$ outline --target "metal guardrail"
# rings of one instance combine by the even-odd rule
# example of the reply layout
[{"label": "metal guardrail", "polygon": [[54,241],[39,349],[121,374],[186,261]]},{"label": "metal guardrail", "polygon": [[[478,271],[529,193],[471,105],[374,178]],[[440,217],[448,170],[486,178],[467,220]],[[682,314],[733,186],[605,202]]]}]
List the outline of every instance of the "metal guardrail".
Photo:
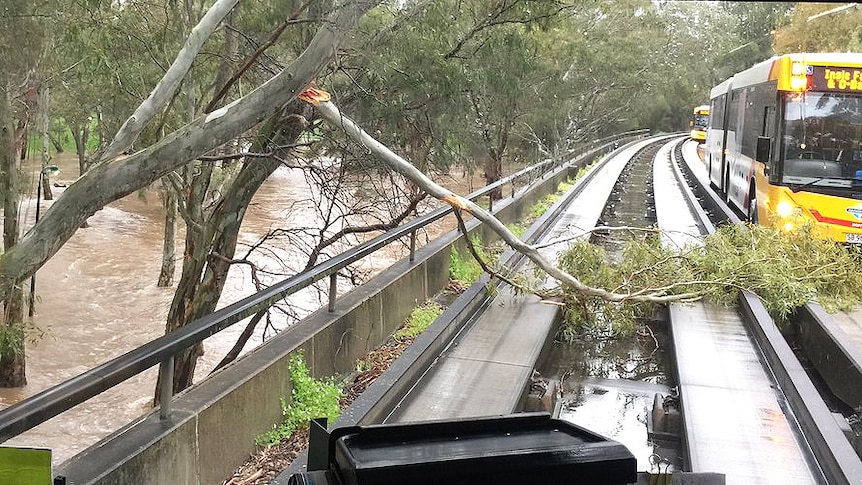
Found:
[{"label": "metal guardrail", "polygon": [[[172,395],[173,358],[177,353],[256,313],[264,311],[279,301],[326,277],[330,277],[329,312],[335,311],[334,283],[338,271],[403,237],[410,236],[410,261],[414,261],[416,231],[449,214],[453,209],[447,206],[439,208],[315,266],[311,269],[281,281],[261,291],[227,306],[66,381],[45,390],[0,411],[0,443],[20,434],[158,364],[162,364],[159,373],[161,395],[160,417],[169,420]],[[568,154],[565,160],[545,160],[471,193],[466,197],[471,200],[490,194],[495,189],[512,183],[512,197],[515,192],[515,184],[527,177],[529,184],[551,171],[576,159],[599,153],[608,148],[614,148],[620,141],[642,137],[648,134],[648,129],[622,133],[601,139]]]}]

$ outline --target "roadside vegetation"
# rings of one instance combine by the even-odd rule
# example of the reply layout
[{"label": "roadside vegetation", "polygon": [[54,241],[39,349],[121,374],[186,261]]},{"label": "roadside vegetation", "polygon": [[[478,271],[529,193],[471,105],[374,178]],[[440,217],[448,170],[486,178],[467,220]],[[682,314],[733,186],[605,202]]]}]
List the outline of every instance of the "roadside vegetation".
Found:
[{"label": "roadside vegetation", "polygon": [[[284,420],[269,431],[256,439],[256,444],[268,448],[293,437],[298,431],[303,438],[311,419],[326,417],[330,423],[336,421],[345,405],[343,401],[347,380],[339,381],[334,377],[319,379],[310,376],[304,357],[304,353],[300,351],[291,356],[289,362],[289,372],[293,388],[290,399],[282,398],[281,403]],[[414,308],[402,326],[393,335],[390,340],[402,344],[404,348],[429,327],[445,308],[431,300]],[[356,374],[360,375],[373,369],[381,363],[375,357],[378,349],[365,358],[357,361],[355,367]],[[380,347],[385,349],[392,344],[388,343]]]},{"label": "roadside vegetation", "polygon": [[394,337],[399,340],[406,339],[414,339],[426,330],[439,316],[444,310],[442,306],[434,302],[428,302],[413,309],[405,325],[395,333]]},{"label": "roadside vegetation", "polygon": [[[455,168],[482,174],[487,183],[540,158],[561,158],[586,141],[637,127],[669,132],[684,129],[692,106],[703,102],[713,85],[752,63],[789,50],[859,51],[859,35],[822,37],[823,25],[858,34],[861,13],[856,9],[838,18],[808,19],[833,7],[784,3],[720,2],[710,9],[693,2],[513,2],[509,1],[345,2],[336,10],[331,2],[250,2],[190,0],[186,2],[14,0],[0,11],[0,170],[0,198],[4,221],[3,251],[0,255],[0,387],[26,386],[25,340],[30,333],[22,283],[44,266],[97,210],[137,190],[154,189],[163,200],[165,233],[161,285],[176,288],[164,327],[166,334],[215,311],[232,266],[250,267],[257,288],[312,266],[417,214],[426,194],[408,179],[390,170],[338,127],[322,125],[316,111],[295,96],[317,81],[386,145],[408,155],[413,166],[430,175],[448,174]],[[635,250],[623,276],[601,266],[602,255],[587,246],[571,258],[571,275],[592,267],[585,279],[622,289],[641,281],[664,293],[721,299],[726,293],[707,291],[698,278],[732,289],[762,284],[771,310],[781,317],[805,294],[837,308],[857,298],[856,283],[831,261],[786,280],[778,258],[794,254],[783,264],[804,265],[811,250],[826,250],[807,240],[790,247],[730,234],[728,243],[706,243],[727,253],[665,255],[649,240]],[[26,228],[20,208],[34,182],[21,171],[21,155],[34,132],[49,139],[57,124],[75,140],[81,174],[35,225]],[[242,221],[259,187],[279,169],[294,171],[314,189],[314,216],[297,221],[287,216],[255,243],[237,248]],[[288,239],[306,257],[297,268],[258,268],[251,253],[278,238]],[[584,307],[583,327],[594,325],[594,315],[631,314],[604,292],[569,300],[573,314]],[[174,393],[192,386],[200,345],[177,354]],[[287,305],[250,322],[244,338],[254,333],[253,325],[279,318],[285,326],[301,317]],[[465,282],[478,278],[460,254],[456,269]],[[732,253],[730,244],[746,243],[769,256]],[[353,267],[338,276],[357,284],[367,275]],[[760,271],[759,280],[740,280],[728,270]],[[542,214],[553,202],[547,199],[534,213]],[[607,308],[591,301],[596,296],[606,300]],[[186,244],[173,247],[179,233]],[[59,147],[71,148],[60,136]]]},{"label": "roadside vegetation", "polygon": [[[684,127],[692,105],[701,103],[709,87],[726,74],[770,54],[769,33],[791,21],[792,6],[723,4],[711,10],[679,2],[533,2],[436,0],[429,2],[346,2],[343,10],[308,2],[292,7],[268,2],[202,1],[155,3],[136,0],[121,2],[16,0],[0,13],[0,87],[6,86],[0,121],[9,138],[0,140],[4,215],[11,229],[28,183],[14,168],[28,140],[49,139],[53,146],[78,152],[80,176],[34,227],[7,233],[0,261],[0,298],[7,309],[0,324],[23,327],[26,303],[18,284],[34,274],[98,209],[136,190],[154,189],[165,204],[165,232],[162,270],[157,284],[177,288],[164,328],[171,332],[213,311],[230,266],[253,261],[235,247],[241,219],[259,186],[281,166],[300,171],[320,195],[311,202],[321,216],[315,227],[278,227],[251,246],[261,250],[270,239],[289,238],[306,253],[306,268],[412,215],[424,196],[395,174],[368,190],[383,164],[348,140],[343,131],[319,124],[312,109],[293,98],[315,80],[341,100],[381,142],[408,154],[413,164],[428,174],[446,174],[454,167],[482,174],[487,183],[540,158],[562,158],[587,140],[639,127],[673,132]],[[176,355],[175,392],[192,385],[199,346]],[[18,358],[0,358],[0,386],[18,387],[26,383],[24,353]],[[255,283],[262,287],[297,269],[255,268]],[[329,53],[313,66],[295,62],[306,49]],[[266,319],[283,318],[285,326],[300,317],[287,309]],[[173,246],[184,225],[185,245]],[[339,166],[324,166],[319,160],[341,160]],[[354,269],[350,281],[362,281],[362,272]],[[174,282],[176,260],[184,262]]]},{"label": "roadside vegetation", "polygon": [[335,421],[340,414],[339,400],[342,396],[342,390],[334,379],[316,379],[310,375],[304,358],[304,354],[300,351],[291,356],[289,363],[289,372],[293,388],[290,400],[282,399],[281,403],[284,420],[268,432],[262,435],[256,440],[257,444],[269,447],[291,437],[295,432],[307,428],[311,419],[318,418],[327,418],[329,422]]},{"label": "roadside vegetation", "polygon": [[[451,251],[449,270],[451,282],[466,288],[479,279],[484,271],[476,260],[469,253],[462,255],[453,244]],[[481,239],[477,236],[471,237],[471,243],[478,252],[482,250]]]},{"label": "roadside vegetation", "polygon": [[308,444],[308,429],[311,418],[327,417],[330,423],[334,422],[343,410],[347,408],[387,369],[444,310],[443,306],[433,301],[428,301],[414,308],[402,326],[384,344],[368,353],[364,358],[357,360],[353,374],[339,380],[335,377],[316,379],[310,376],[301,351],[290,357],[289,368],[294,388],[290,401],[282,400],[284,421],[256,439],[258,450],[225,481],[222,485],[268,483],[284,470]]}]

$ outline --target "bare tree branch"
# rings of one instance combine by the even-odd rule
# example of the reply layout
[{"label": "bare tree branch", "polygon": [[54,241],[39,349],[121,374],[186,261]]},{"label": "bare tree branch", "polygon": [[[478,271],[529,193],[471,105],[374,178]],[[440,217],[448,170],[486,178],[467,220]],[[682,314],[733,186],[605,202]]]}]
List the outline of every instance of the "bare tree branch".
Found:
[{"label": "bare tree branch", "polygon": [[152,119],[170,100],[181,84],[201,47],[224,18],[240,0],[217,0],[200,21],[192,30],[185,44],[164,76],[152,91],[149,96],[124,123],[99,160],[110,160],[119,155],[133,144],[146,126]]},{"label": "bare tree branch", "polygon": [[411,199],[409,203],[402,212],[389,221],[384,223],[373,224],[362,226],[348,226],[340,230],[328,238],[321,240],[312,250],[304,271],[308,270],[315,265],[322,251],[347,235],[389,230],[399,225],[408,215],[414,211],[419,203],[425,198],[427,194],[421,193]]},{"label": "bare tree branch", "polygon": [[482,21],[477,24],[462,38],[457,43],[448,53],[444,55],[444,59],[450,59],[458,54],[465,44],[481,31],[497,26],[509,24],[526,24],[553,17],[573,7],[566,5],[562,5],[555,11],[526,18],[517,19],[505,18],[500,18],[507,12],[514,9],[521,0],[515,0],[510,4],[504,0],[497,5],[495,10],[487,15]]},{"label": "bare tree branch", "polygon": [[283,32],[290,25],[309,21],[307,20],[298,20],[297,16],[316,0],[307,0],[297,8],[296,8],[289,18],[284,21],[270,36],[265,43],[258,48],[222,87],[209,103],[204,110],[205,113],[209,113],[215,109],[227,93],[230,87],[234,85],[239,79],[257,60],[261,54],[276,43]]}]

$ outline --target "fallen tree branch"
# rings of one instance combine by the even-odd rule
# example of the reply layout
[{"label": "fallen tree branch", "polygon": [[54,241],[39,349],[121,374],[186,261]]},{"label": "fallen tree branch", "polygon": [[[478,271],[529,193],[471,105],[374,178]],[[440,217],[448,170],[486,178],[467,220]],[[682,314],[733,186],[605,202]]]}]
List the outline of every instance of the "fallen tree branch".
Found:
[{"label": "fallen tree branch", "polygon": [[543,257],[536,248],[522,241],[510,231],[494,216],[471,201],[462,197],[439,185],[406,160],[393,152],[387,147],[371,136],[349,118],[343,115],[330,100],[328,93],[311,89],[299,96],[304,100],[316,106],[323,119],[332,125],[341,129],[391,168],[403,175],[432,196],[450,205],[457,210],[468,212],[485,224],[499,236],[507,245],[524,255],[546,273],[560,283],[585,295],[597,297],[613,302],[634,301],[657,303],[695,299],[701,297],[701,293],[689,293],[672,295],[640,292],[636,294],[611,292],[605,289],[588,286],[572,275],[564,271]]}]

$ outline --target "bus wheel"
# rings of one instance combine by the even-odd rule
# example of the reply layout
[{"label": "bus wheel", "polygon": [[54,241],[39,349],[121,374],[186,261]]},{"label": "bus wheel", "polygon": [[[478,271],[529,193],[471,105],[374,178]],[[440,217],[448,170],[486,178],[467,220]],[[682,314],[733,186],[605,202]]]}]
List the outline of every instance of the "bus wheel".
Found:
[{"label": "bus wheel", "polygon": [[757,207],[757,200],[755,196],[751,196],[749,201],[748,214],[748,219],[750,223],[754,224],[758,224],[759,222]]}]

